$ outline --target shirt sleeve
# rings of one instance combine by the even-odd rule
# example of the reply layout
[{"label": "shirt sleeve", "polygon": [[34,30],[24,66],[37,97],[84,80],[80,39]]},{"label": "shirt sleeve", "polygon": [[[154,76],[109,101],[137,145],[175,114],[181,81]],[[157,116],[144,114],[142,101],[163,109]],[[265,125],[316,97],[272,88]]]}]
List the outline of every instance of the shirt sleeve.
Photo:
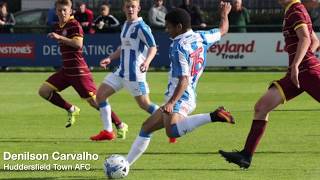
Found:
[{"label": "shirt sleeve", "polygon": [[140,29],[139,30],[138,35],[141,40],[149,47],[155,47],[156,45],[154,37],[149,26],[145,25],[142,25]]},{"label": "shirt sleeve", "polygon": [[198,34],[199,32],[204,42],[204,44],[208,44],[206,45],[210,46],[215,43],[221,40],[221,36],[220,29],[216,28],[214,29],[213,29],[206,31],[198,31]]},{"label": "shirt sleeve", "polygon": [[76,24],[71,25],[70,29],[68,29],[68,38],[81,37],[83,37],[83,30],[79,23],[74,23]]},{"label": "shirt sleeve", "polygon": [[115,16],[110,15],[109,16],[112,21],[113,22],[108,22],[110,23],[110,27],[116,27],[120,25],[119,21],[114,17]]},{"label": "shirt sleeve", "polygon": [[306,17],[302,10],[297,10],[292,12],[288,15],[288,23],[291,28],[292,26],[294,30],[295,30],[300,27],[304,24],[308,24],[307,18]]}]

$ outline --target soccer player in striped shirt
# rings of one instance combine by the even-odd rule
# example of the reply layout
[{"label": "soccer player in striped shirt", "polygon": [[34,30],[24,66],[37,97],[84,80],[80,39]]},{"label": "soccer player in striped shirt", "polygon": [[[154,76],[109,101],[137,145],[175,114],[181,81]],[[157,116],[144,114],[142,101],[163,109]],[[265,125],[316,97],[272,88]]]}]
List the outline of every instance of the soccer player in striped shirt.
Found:
[{"label": "soccer player in striped shirt", "polygon": [[123,10],[125,13],[127,19],[124,25],[120,36],[121,40],[121,46],[107,58],[102,60],[99,64],[104,68],[112,61],[120,58],[120,67],[113,73],[108,74],[98,89],[97,98],[97,102],[100,108],[100,114],[105,128],[98,134],[91,137],[91,139],[96,141],[105,140],[112,140],[114,137],[110,116],[111,112],[111,107],[106,99],[123,88],[127,89],[135,99],[140,107],[152,115],[158,108],[158,106],[151,102],[149,96],[149,88],[146,79],[146,72],[148,69],[151,62],[155,56],[157,51],[156,44],[150,28],[143,20],[138,14],[141,8],[139,0],[124,0]]},{"label": "soccer player in striped shirt", "polygon": [[[83,41],[83,31],[78,21],[71,16],[72,10],[72,4],[71,0],[56,0],[56,12],[60,21],[55,27],[55,31],[48,34],[48,37],[58,41],[61,51],[63,64],[62,69],[50,76],[43,85],[39,88],[39,95],[59,107],[68,111],[68,120],[65,126],[68,128],[73,125],[81,110],[77,107],[64,100],[57,92],[61,91],[71,86],[75,89],[82,98],[86,99],[89,104],[97,110],[98,106],[95,101],[96,88],[90,71],[83,57],[82,51]],[[113,114],[113,121],[116,125],[118,129],[118,135],[124,137],[127,130],[127,125],[121,122],[114,112]]]},{"label": "soccer player in striped shirt", "polygon": [[234,120],[230,113],[226,111],[222,106],[210,113],[198,114],[189,116],[196,107],[196,89],[198,81],[204,70],[206,63],[206,55],[208,48],[221,39],[221,37],[227,33],[229,27],[228,20],[228,15],[231,9],[230,3],[221,2],[221,23],[219,29],[213,29],[206,31],[192,31],[191,26],[191,20],[190,16],[185,10],[178,8],[173,10],[167,14],[165,18],[166,22],[166,29],[168,33],[173,40],[169,50],[169,58],[171,62],[171,69],[169,73],[169,80],[165,97],[166,101],[164,105],[146,120],[143,124],[140,133],[132,145],[126,158],[131,166],[146,150],[150,142],[152,133],[165,127],[167,136],[171,138],[177,138],[182,136],[200,126],[213,122],[221,122],[234,123]]},{"label": "soccer player in striped shirt", "polygon": [[258,101],[255,106],[254,119],[244,147],[242,151],[234,152],[227,152],[220,150],[219,153],[229,162],[237,164],[242,168],[249,168],[254,153],[264,133],[268,120],[268,116],[271,111],[281,104],[294,98],[304,92],[306,92],[319,102],[320,102],[320,64],[314,53],[319,46],[319,41],[312,28],[312,23],[309,15],[304,7],[299,0],[277,0],[285,8],[285,12],[283,24],[283,33],[285,41],[285,49],[288,53],[289,57],[289,67],[287,73],[282,79],[272,82],[271,85],[267,91]]}]

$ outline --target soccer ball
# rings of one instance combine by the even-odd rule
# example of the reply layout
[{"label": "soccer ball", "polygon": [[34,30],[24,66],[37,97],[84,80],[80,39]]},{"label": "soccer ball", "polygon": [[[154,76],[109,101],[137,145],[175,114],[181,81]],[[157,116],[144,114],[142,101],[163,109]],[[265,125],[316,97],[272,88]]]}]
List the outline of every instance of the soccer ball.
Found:
[{"label": "soccer ball", "polygon": [[123,156],[115,154],[110,156],[105,160],[104,165],[104,171],[106,176],[111,179],[118,179],[123,178],[127,176],[129,172],[129,164],[124,156]]}]

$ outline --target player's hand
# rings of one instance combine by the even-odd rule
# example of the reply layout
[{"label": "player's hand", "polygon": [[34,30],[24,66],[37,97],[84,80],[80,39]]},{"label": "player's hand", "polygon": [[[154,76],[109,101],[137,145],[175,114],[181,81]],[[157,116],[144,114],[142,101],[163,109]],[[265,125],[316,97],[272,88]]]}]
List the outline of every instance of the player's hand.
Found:
[{"label": "player's hand", "polygon": [[299,79],[299,71],[298,67],[292,67],[291,72],[291,80],[296,87],[299,88],[300,88]]},{"label": "player's hand", "polygon": [[100,66],[105,69],[106,69],[107,65],[109,65],[111,63],[111,59],[108,57],[109,58],[102,59],[100,62]]},{"label": "player's hand", "polygon": [[48,35],[46,35],[50,38],[58,41],[61,40],[61,36],[56,33],[52,32],[53,33],[48,33]]},{"label": "player's hand", "polygon": [[169,102],[164,105],[165,106],[160,107],[160,110],[165,113],[168,113],[169,114],[173,112],[173,110],[174,104]]},{"label": "player's hand", "polygon": [[143,73],[147,71],[148,71],[149,67],[149,63],[145,62],[143,62],[140,66],[140,71]]},{"label": "player's hand", "polygon": [[5,21],[0,20],[0,25],[5,25]]},{"label": "player's hand", "polygon": [[220,7],[221,15],[227,16],[230,12],[232,7],[230,3],[228,2],[221,1],[220,3]]}]

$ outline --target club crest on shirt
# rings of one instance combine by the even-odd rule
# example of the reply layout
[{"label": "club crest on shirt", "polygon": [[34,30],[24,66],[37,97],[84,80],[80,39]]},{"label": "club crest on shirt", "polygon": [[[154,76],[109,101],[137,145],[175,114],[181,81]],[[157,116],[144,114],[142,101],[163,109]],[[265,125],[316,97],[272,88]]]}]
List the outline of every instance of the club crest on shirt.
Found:
[{"label": "club crest on shirt", "polygon": [[134,27],[131,29],[131,33],[134,33],[136,29],[136,27]]},{"label": "club crest on shirt", "polygon": [[67,30],[63,30],[62,33],[63,36],[66,36],[67,34]]}]

